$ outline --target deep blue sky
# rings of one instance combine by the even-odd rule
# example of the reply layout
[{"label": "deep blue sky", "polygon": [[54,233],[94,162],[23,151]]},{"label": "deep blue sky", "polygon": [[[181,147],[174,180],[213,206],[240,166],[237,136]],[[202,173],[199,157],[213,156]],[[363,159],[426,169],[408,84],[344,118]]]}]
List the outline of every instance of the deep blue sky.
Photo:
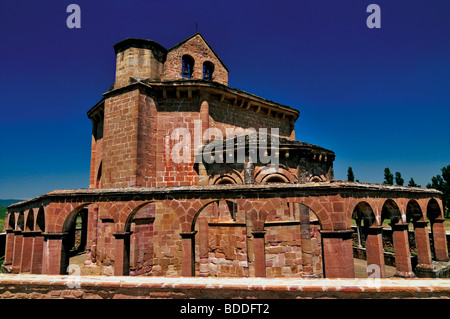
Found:
[{"label": "deep blue sky", "polygon": [[[296,139],[322,146],[336,152],[335,179],[346,179],[347,167],[352,166],[357,179],[364,182],[382,183],[384,167],[401,172],[406,184],[411,176],[423,186],[446,165],[450,164],[450,0],[382,0],[212,1],[124,1],[76,0],[10,1],[2,0],[0,4],[0,120],[1,153],[0,162],[0,198],[31,198],[55,189],[88,188],[91,134],[91,124],[86,114],[113,82],[115,69],[114,44],[128,37],[151,39],[169,48],[195,33],[195,24],[229,69],[229,85],[298,109],[302,113],[296,124]],[[81,6],[81,29],[68,29],[66,25],[66,8],[71,2]],[[374,2],[381,7],[381,29],[369,29],[366,25],[366,7]]]}]

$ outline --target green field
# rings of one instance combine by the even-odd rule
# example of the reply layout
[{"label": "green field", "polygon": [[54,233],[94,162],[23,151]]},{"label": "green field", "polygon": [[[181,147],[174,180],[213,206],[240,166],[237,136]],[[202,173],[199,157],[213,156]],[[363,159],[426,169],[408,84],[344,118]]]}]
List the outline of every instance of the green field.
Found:
[{"label": "green field", "polygon": [[3,232],[4,228],[4,222],[5,216],[7,209],[8,208],[4,207],[0,206],[0,232]]}]

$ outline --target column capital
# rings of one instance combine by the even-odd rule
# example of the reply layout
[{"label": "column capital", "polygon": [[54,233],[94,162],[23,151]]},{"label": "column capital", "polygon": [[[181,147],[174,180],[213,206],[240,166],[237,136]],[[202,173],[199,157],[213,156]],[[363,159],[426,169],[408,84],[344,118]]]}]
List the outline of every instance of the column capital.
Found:
[{"label": "column capital", "polygon": [[122,233],[115,233],[111,234],[116,238],[114,239],[123,239],[131,235],[133,233],[131,232],[124,232]]},{"label": "column capital", "polygon": [[376,235],[381,234],[383,230],[383,226],[371,226],[367,228],[368,233],[372,235]]},{"label": "column capital", "polygon": [[24,237],[28,237],[35,236],[41,233],[40,231],[24,231],[22,232]]},{"label": "column capital", "polygon": [[320,233],[322,237],[327,238],[349,238],[355,233],[353,229],[350,229],[346,230],[319,230]]},{"label": "column capital", "polygon": [[391,226],[393,231],[403,231],[408,230],[409,223],[408,225],[408,223],[404,223],[392,224],[391,222],[390,226]]},{"label": "column capital", "polygon": [[433,220],[432,219],[432,223],[444,223],[445,219],[440,217],[436,218]]},{"label": "column capital", "polygon": [[60,232],[56,233],[56,232],[54,233],[41,233],[48,239],[54,239],[56,240],[61,239],[66,235],[69,233],[65,232]]},{"label": "column capital", "polygon": [[252,234],[254,238],[264,238],[266,231],[262,230],[264,231],[252,231]]},{"label": "column capital", "polygon": [[427,226],[429,222],[427,221],[417,221],[413,222],[414,227],[422,228],[427,227]]},{"label": "column capital", "polygon": [[197,231],[194,231],[190,232],[181,232],[179,233],[182,238],[185,239],[191,239],[196,236]]}]

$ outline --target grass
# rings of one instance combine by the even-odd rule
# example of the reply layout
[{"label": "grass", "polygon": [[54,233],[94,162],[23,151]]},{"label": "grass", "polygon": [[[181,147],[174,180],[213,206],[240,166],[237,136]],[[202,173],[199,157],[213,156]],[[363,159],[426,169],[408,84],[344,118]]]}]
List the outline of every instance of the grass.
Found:
[{"label": "grass", "polygon": [[0,206],[0,232],[3,232],[4,228],[4,224],[5,216],[7,209],[8,208],[4,207]]}]

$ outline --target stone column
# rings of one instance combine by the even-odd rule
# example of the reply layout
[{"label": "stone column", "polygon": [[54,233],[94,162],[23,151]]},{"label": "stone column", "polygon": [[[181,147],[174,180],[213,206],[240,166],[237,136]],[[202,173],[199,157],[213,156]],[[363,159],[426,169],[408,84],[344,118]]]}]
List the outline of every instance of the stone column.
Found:
[{"label": "stone column", "polygon": [[22,248],[21,261],[20,272],[31,272],[31,263],[33,247],[33,241],[35,233],[36,232],[30,231],[24,231],[23,233]]},{"label": "stone column", "polygon": [[356,219],[355,219],[357,226],[357,234],[358,244],[358,248],[363,248],[362,241],[362,239],[361,224],[362,220],[358,218]]},{"label": "stone column", "polygon": [[[203,217],[198,218],[199,232],[199,258],[200,262],[199,269],[199,276],[209,276],[209,244],[208,231],[209,227],[207,218]],[[205,208],[208,209],[209,207]]]},{"label": "stone column", "polygon": [[432,231],[434,246],[435,259],[438,261],[448,261],[449,257],[448,256],[448,251],[447,244],[446,233],[444,225],[444,218],[437,218],[432,221]]},{"label": "stone column", "polygon": [[31,273],[34,274],[42,274],[43,262],[43,257],[44,237],[42,233],[43,232],[35,232],[33,243],[33,248],[31,262]]},{"label": "stone column", "polygon": [[254,165],[249,155],[248,154],[245,156],[244,171],[244,183],[247,184],[254,184]]},{"label": "stone column", "polygon": [[55,275],[62,274],[67,274],[67,267],[66,263],[62,263],[63,259],[65,259],[65,252],[63,252],[63,238],[67,233],[45,233],[44,236],[46,237],[43,239],[47,241],[46,250],[44,254],[48,261],[46,264],[45,274]]},{"label": "stone column", "polygon": [[182,238],[182,276],[187,276],[191,277],[195,276],[195,237],[196,231],[181,233],[179,234]]},{"label": "stone column", "polygon": [[307,179],[307,169],[306,165],[307,165],[306,157],[305,155],[301,155],[301,157],[297,166],[298,183],[302,184],[306,183]]},{"label": "stone column", "polygon": [[23,234],[21,230],[16,230],[12,233],[14,233],[14,251],[12,265],[12,273],[19,273],[20,271],[21,263],[23,240]]},{"label": "stone column", "polygon": [[399,277],[403,277],[410,278],[415,276],[412,270],[411,257],[408,236],[408,224],[391,224],[392,229],[393,233],[392,232],[393,239],[395,260],[396,264],[396,271],[395,276]]},{"label": "stone column", "polygon": [[307,277],[314,275],[313,266],[313,262],[312,255],[313,255],[311,238],[310,227],[310,209],[304,205],[296,204],[300,206],[300,219],[301,241],[302,261],[303,271],[303,275]]},{"label": "stone column", "polygon": [[428,225],[428,221],[414,221],[415,242],[417,250],[418,258],[418,263],[417,267],[431,269],[432,267],[432,263],[430,243],[427,225]]},{"label": "stone column", "polygon": [[338,230],[334,231],[324,230],[320,230],[322,238],[323,248],[324,272],[324,277],[329,278],[355,278],[353,256],[352,241],[351,237],[354,231],[350,229],[351,230]]},{"label": "stone column", "polygon": [[382,234],[383,226],[372,226],[367,228],[366,249],[367,265],[367,269],[368,275],[372,278],[383,278],[386,276],[385,269],[385,265],[383,243]]},{"label": "stone column", "polygon": [[130,238],[131,232],[125,232],[123,233],[114,233],[113,235],[115,239],[115,250],[114,273],[115,276],[125,276],[129,275],[129,256]]},{"label": "stone column", "polygon": [[255,277],[266,277],[265,253],[265,241],[264,239],[266,231],[252,231],[252,234],[254,238],[253,242],[254,248],[254,252],[255,272]]},{"label": "stone column", "polygon": [[12,266],[14,253],[14,244],[15,240],[14,231],[11,229],[7,229],[6,232],[6,238],[5,253],[5,257],[3,267],[4,267],[9,270],[8,271],[12,270]]}]

